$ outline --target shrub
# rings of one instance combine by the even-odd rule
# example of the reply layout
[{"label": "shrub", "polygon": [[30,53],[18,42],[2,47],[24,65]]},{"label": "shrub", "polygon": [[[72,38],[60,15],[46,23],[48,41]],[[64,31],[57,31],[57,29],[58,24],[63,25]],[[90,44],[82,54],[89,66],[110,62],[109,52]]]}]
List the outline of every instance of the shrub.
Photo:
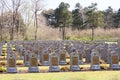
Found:
[{"label": "shrub", "polygon": [[60,70],[64,72],[65,71],[70,71],[70,68],[69,68],[65,66],[66,67],[62,67]]},{"label": "shrub", "polygon": [[5,56],[1,56],[0,59],[1,60],[5,60],[6,59]]},{"label": "shrub", "polygon": [[108,70],[109,68],[109,66],[104,65],[100,65],[101,69],[104,70]]},{"label": "shrub", "polygon": [[41,66],[42,65],[40,61],[38,62],[38,66]]},{"label": "shrub", "polygon": [[66,36],[66,40],[70,40],[70,36]]},{"label": "shrub", "polygon": [[7,64],[4,62],[0,62],[0,66],[5,66]]},{"label": "shrub", "polygon": [[0,72],[6,72],[6,68],[2,67],[0,67]]},{"label": "shrub", "polygon": [[2,53],[1,56],[5,56],[6,54],[7,53]]},{"label": "shrub", "polygon": [[23,65],[23,62],[17,62],[16,65],[20,65],[19,66]]},{"label": "shrub", "polygon": [[106,62],[104,60],[100,59],[100,64],[106,64]]}]

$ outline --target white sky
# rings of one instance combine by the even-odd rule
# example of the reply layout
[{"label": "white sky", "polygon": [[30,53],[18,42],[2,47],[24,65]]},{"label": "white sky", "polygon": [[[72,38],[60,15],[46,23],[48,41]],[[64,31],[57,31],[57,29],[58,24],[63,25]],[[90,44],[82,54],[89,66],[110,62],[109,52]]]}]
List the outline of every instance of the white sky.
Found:
[{"label": "white sky", "polygon": [[95,1],[98,5],[97,6],[98,10],[104,10],[108,8],[108,6],[111,6],[114,10],[118,10],[120,7],[120,0],[44,0],[45,4],[45,8],[48,9],[52,8],[53,9],[57,8],[61,2],[69,3],[70,7],[70,10],[74,9],[75,5],[75,4],[79,2],[83,7],[87,7],[88,6],[92,4],[90,3],[95,3]]}]

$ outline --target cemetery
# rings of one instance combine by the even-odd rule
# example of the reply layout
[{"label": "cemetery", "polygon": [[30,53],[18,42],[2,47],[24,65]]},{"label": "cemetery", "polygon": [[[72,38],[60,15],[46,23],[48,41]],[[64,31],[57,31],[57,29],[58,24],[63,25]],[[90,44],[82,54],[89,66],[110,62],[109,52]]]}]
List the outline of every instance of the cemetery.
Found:
[{"label": "cemetery", "polygon": [[85,1],[79,0],[0,0],[0,80],[120,80],[120,22],[120,11],[119,4],[120,2],[116,0],[109,1],[105,0],[106,1],[98,0],[83,0]]},{"label": "cemetery", "polygon": [[[67,40],[63,41],[22,41],[12,41],[7,43],[3,42],[0,43],[1,48],[0,65],[2,67],[4,67],[3,71],[0,72],[7,73],[32,73],[43,73],[48,72],[46,73],[55,72],[68,72],[75,71],[79,72],[84,71],[100,71],[109,70],[107,71],[116,70],[120,71],[119,59],[120,55],[119,57],[120,52],[119,52],[115,49],[117,49],[120,47],[120,43],[119,42],[110,44],[103,42],[93,42],[87,43],[76,41],[70,41]],[[26,67],[26,69],[22,71],[22,67],[23,68]],[[43,68],[45,69],[40,69]],[[104,57],[105,56],[107,57]]]},{"label": "cemetery", "polygon": [[[98,42],[90,42],[88,43],[77,41],[63,40],[65,41],[52,41],[48,40],[50,41],[12,41],[5,43],[6,42],[1,42],[0,45],[1,49],[0,62],[0,76],[4,74],[7,75],[13,76],[14,75],[20,76],[21,75],[27,75],[25,76],[33,75],[32,74],[37,78],[34,78],[34,80],[37,79],[38,76],[42,79],[42,77],[38,75],[46,76],[45,75],[46,73],[49,74],[48,77],[53,78],[55,77],[54,74],[58,77],[56,74],[61,74],[57,80],[59,80],[62,78],[64,78],[64,74],[68,76],[71,74],[75,74],[77,76],[87,74],[85,73],[89,74],[105,76],[104,73],[111,75],[111,76],[114,75],[114,71],[117,75],[119,73],[120,69],[120,63],[119,59],[120,51],[119,53],[120,45],[119,41],[114,43]],[[72,78],[75,79],[77,78],[73,76]],[[13,77],[8,77],[12,80]],[[96,78],[96,80],[100,80],[101,78],[100,79]],[[21,79],[26,79],[22,77]],[[33,74],[35,73],[39,73],[37,74]],[[87,76],[85,77],[89,77],[91,76]],[[31,77],[32,78],[34,76],[31,76]],[[30,77],[27,77],[27,78],[28,79]],[[92,79],[92,76],[91,78],[88,79]],[[113,77],[112,77],[113,79],[115,78]],[[79,76],[78,79],[80,78]]]},{"label": "cemetery", "polygon": [[[71,74],[75,72],[76,75],[79,74],[83,75],[86,74],[85,72],[94,74],[94,71],[98,71],[96,73],[100,72],[102,76],[104,71],[108,71],[109,72],[105,74],[107,74],[112,71],[116,71],[116,75],[120,70],[119,52],[117,51],[120,46],[119,40],[117,43],[113,43],[99,42],[91,42],[87,43],[83,42],[66,40],[64,41],[52,41],[54,40],[51,41],[11,41],[6,43],[1,41],[0,46],[2,49],[1,48],[0,63],[0,75],[4,74],[9,75],[13,75],[24,74],[28,75],[27,74],[31,73],[30,75],[34,74],[35,73],[40,74],[44,76],[43,74],[47,74],[46,73],[52,76],[52,74],[55,75],[53,74],[61,73],[61,77],[63,77],[64,78],[62,74]],[[89,58],[87,54],[89,54],[90,57]],[[106,56],[106,58],[104,57],[101,56]],[[105,48],[106,50],[103,49]]]}]

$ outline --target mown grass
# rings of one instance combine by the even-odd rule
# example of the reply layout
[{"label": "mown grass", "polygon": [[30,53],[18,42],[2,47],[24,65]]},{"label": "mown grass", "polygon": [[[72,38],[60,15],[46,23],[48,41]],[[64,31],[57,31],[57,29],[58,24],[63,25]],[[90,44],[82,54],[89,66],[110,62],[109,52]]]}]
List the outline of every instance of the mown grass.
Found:
[{"label": "mown grass", "polygon": [[120,80],[120,75],[119,77],[120,71],[89,71],[87,72],[59,72],[45,73],[27,73],[17,74],[19,73],[13,74],[0,74],[0,80]]}]

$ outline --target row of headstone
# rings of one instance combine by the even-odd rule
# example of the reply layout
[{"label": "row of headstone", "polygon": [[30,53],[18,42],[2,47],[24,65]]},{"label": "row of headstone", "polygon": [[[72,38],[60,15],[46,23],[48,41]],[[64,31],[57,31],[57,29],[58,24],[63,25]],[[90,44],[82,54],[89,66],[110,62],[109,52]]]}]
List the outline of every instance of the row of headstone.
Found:
[{"label": "row of headstone", "polygon": [[[112,53],[111,55],[111,51],[114,51],[114,49],[117,55],[118,53],[118,56],[117,56],[119,60],[119,54],[118,52],[120,51],[117,51],[117,47],[118,49],[119,47],[115,45],[102,44],[90,44],[84,45],[82,44],[78,46],[77,43],[73,42],[74,43],[67,42],[72,45],[70,45],[70,46],[66,44],[63,46],[63,44],[58,45],[56,41],[54,44],[55,45],[49,46],[53,43],[46,42],[48,43],[43,42],[45,43],[38,43],[43,45],[38,45],[37,49],[36,47],[34,48],[35,43],[33,46],[33,43],[30,43],[21,48],[21,52],[24,47],[25,49],[24,57],[23,58],[26,58],[24,60],[27,60],[26,56],[27,52],[31,53],[40,54],[37,57],[37,59],[40,59],[40,61],[42,64],[43,65],[49,65],[53,62],[49,62],[51,61],[51,57],[50,57],[52,52],[50,52],[55,50],[53,49],[56,49],[56,53],[58,53],[56,55],[58,58],[58,65],[66,64],[66,57],[63,56],[66,55],[62,53],[64,53],[64,50],[62,51],[61,49],[60,51],[61,47],[66,47],[64,49],[67,50],[69,53],[71,57],[72,53],[72,49],[74,48],[78,50],[75,55],[77,54],[78,58],[78,66],[79,64],[83,64],[83,63],[82,59],[84,55],[86,59],[87,64],[88,63],[91,63],[91,69],[94,70],[100,70],[99,65],[100,61],[99,63],[100,59],[102,59],[106,62],[110,64],[111,69],[117,69],[112,67],[114,66],[111,67],[111,66],[116,59],[117,61],[117,58],[115,58],[114,60]],[[77,61],[74,60],[77,60],[77,58],[71,58],[70,56],[71,63],[71,64],[75,65],[76,64],[77,66]],[[70,66],[71,68],[71,70],[75,70],[73,65],[73,69],[72,66],[72,65]],[[93,49],[97,49],[99,51],[94,52],[96,51],[93,51]],[[49,53],[48,48],[49,47],[51,47],[51,49]],[[28,59],[29,62],[28,63],[30,66],[30,60]],[[59,49],[60,50],[57,50],[56,47]],[[53,69],[51,67],[50,67],[50,69]],[[74,64],[72,63],[75,62]],[[27,61],[23,61],[25,62]],[[49,70],[51,71],[53,70],[51,70]],[[48,46],[45,46],[46,45]],[[29,56],[28,57],[29,59]]]},{"label": "row of headstone", "polygon": [[[88,63],[92,62],[91,61],[90,58],[91,54],[91,50],[97,46],[95,45],[90,46],[93,48],[88,47],[81,50],[86,50],[84,51],[86,52],[82,51],[82,55],[85,56],[87,64]],[[102,59],[106,62],[108,62],[108,59],[106,58],[108,54],[107,55],[108,52],[106,47],[106,43],[105,45],[105,49],[104,47],[101,47],[99,50],[101,60]],[[43,55],[41,53],[43,53],[43,50],[47,50],[42,48],[41,52],[40,50],[36,52],[38,52],[41,54],[39,55]],[[40,59],[41,63],[42,61],[42,57],[40,56],[41,61]],[[68,53],[71,53],[71,50],[69,50],[70,52]],[[71,49],[71,48],[70,47],[70,49]]]},{"label": "row of headstone", "polygon": [[[17,71],[16,65],[16,61],[15,54],[12,52],[9,54],[8,55],[7,62],[8,60],[7,65],[7,72],[12,73],[16,73]],[[60,71],[59,64],[59,59],[56,54],[51,54],[50,58],[50,62],[49,71],[52,72]],[[70,70],[73,71],[78,71],[80,70],[79,63],[79,57],[77,53],[73,52],[72,54],[71,52],[71,56],[70,59],[71,57],[70,61],[71,59],[70,64]],[[100,61],[99,63],[100,58],[98,53],[94,51],[91,53],[92,58],[91,56],[91,70],[100,70]],[[30,63],[29,68],[29,72],[39,72],[38,66],[38,62],[36,61],[38,61],[36,55],[31,53],[29,59],[29,65]],[[112,54],[111,58],[111,62],[110,67],[112,69],[118,69],[120,68],[118,62],[119,59],[116,53],[114,51],[110,54]]]}]

